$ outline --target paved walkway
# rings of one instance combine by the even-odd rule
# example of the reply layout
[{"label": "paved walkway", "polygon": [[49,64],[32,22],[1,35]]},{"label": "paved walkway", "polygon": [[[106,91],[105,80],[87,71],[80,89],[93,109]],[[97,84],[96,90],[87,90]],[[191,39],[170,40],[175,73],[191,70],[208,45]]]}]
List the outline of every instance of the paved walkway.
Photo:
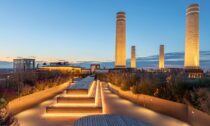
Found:
[{"label": "paved walkway", "polygon": [[68,89],[89,89],[90,86],[94,80],[94,77],[89,76],[81,80],[70,86],[69,87]]},{"label": "paved walkway", "polygon": [[[155,112],[145,108],[137,105],[127,100],[123,99],[112,93],[106,88],[104,89],[105,93],[104,97],[105,105],[105,112],[108,114],[112,114],[129,116],[151,124],[155,126],[189,126],[189,125],[183,122],[173,118]],[[18,119],[21,126],[71,126],[76,119],[48,118],[44,117],[45,110],[47,105],[48,106],[54,104],[56,96],[53,99],[47,100],[32,108],[24,111],[16,115]]]},{"label": "paved walkway", "polygon": [[80,119],[75,122],[74,126],[151,126],[151,125],[140,121],[137,119],[132,118],[125,116],[112,115],[108,115],[104,114],[106,115],[101,115],[84,117]]},{"label": "paved walkway", "polygon": [[189,125],[181,121],[165,115],[158,113],[140,106],[133,103],[127,100],[121,98],[115,94],[111,93],[106,87],[104,90],[105,94],[105,98],[104,96],[106,106],[105,107],[105,112],[108,114],[112,114],[128,116],[135,118],[153,125],[154,126],[189,126]]}]

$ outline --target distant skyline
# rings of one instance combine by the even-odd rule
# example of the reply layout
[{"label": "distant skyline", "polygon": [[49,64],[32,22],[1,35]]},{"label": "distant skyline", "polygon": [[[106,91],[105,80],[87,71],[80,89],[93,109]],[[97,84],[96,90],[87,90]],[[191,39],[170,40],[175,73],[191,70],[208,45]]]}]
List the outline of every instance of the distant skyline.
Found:
[{"label": "distant skyline", "polygon": [[113,61],[114,57],[116,24],[116,13],[123,10],[126,14],[126,21],[127,43],[126,51],[127,59],[130,59],[131,46],[136,45],[136,57],[146,57],[152,55],[157,55],[159,52],[159,44],[165,44],[165,53],[174,52],[184,52],[185,32],[185,27],[186,19],[185,14],[187,6],[193,3],[198,3],[200,7],[200,50],[206,51],[210,51],[210,0],[176,0],[172,1],[168,0],[114,0],[33,0],[0,0],[0,61],[10,61],[14,58],[21,57],[29,58],[36,57],[37,60],[47,61],[66,60],[71,62],[78,61]]},{"label": "distant skyline", "polygon": [[[182,52],[174,52],[172,53],[165,53],[165,66],[168,67],[174,67],[183,68],[184,66],[184,53]],[[153,55],[146,57],[136,57],[136,60],[137,64],[136,64],[138,68],[156,68],[158,67],[159,55],[157,54],[158,55]],[[106,67],[107,68],[113,68],[114,66],[114,61],[101,62],[89,61],[81,61],[72,64],[70,65],[74,65],[82,67],[89,68],[91,64],[96,63],[100,63],[101,67],[102,68]],[[210,51],[201,51],[200,56],[200,60],[201,68],[205,70],[209,70],[210,66]],[[6,68],[13,68],[13,62],[10,62],[0,61],[0,70]],[[130,65],[130,59],[127,59],[126,64],[128,68]]]}]

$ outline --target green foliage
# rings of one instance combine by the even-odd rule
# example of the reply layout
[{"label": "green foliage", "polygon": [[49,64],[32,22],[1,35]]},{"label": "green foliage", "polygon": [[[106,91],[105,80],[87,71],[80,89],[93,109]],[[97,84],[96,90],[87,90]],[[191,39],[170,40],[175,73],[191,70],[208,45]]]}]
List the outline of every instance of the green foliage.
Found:
[{"label": "green foliage", "polygon": [[135,94],[140,94],[153,95],[153,96],[173,101],[188,104],[190,104],[196,108],[210,114],[210,79],[209,77],[205,77],[197,79],[192,79],[188,78],[182,73],[152,73],[148,72],[134,73],[124,72],[122,73],[115,73],[97,74],[98,79],[102,80],[103,81],[109,82],[119,87],[123,90],[130,90]]},{"label": "green foliage", "polygon": [[130,90],[130,86],[128,84],[124,83],[122,83],[120,87],[121,89],[125,91]]},{"label": "green foliage", "polygon": [[123,90],[130,90],[130,89],[135,93],[143,93],[147,94],[152,95],[158,86],[165,82],[164,79],[165,79],[165,75],[164,74],[160,74],[144,73],[136,74],[138,73],[109,73],[107,74],[100,74],[99,73],[98,78],[103,81],[107,81],[117,86],[118,86]]},{"label": "green foliage", "polygon": [[140,93],[139,90],[138,85],[133,85],[133,88],[132,86],[131,91],[135,94],[139,94]]},{"label": "green foliage", "polygon": [[1,97],[0,100],[0,109],[6,107],[7,103],[8,103],[5,98]]},{"label": "green foliage", "polygon": [[24,72],[14,73],[14,74],[10,76],[10,78],[5,81],[4,84],[0,84],[3,85],[7,85],[3,87],[0,87],[0,96],[2,96],[8,101],[9,101],[19,96],[22,96],[30,94],[35,92],[53,87],[63,83],[67,81],[72,77],[71,73],[56,71],[34,71],[30,72]]}]

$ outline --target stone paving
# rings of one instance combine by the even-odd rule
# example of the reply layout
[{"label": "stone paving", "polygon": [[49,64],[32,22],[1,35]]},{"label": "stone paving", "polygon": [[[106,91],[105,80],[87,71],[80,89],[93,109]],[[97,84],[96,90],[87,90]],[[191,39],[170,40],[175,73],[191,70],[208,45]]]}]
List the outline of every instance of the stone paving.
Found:
[{"label": "stone paving", "polygon": [[[148,123],[154,126],[189,126],[188,124],[179,120],[173,118],[153,111],[137,105],[127,100],[121,98],[115,94],[111,93],[107,88],[104,88],[104,101],[103,99],[104,105],[104,114],[111,114],[123,116],[127,116],[132,118],[137,119],[140,121]],[[56,98],[57,96],[53,98],[48,100],[47,100],[32,108],[24,111],[16,115],[16,117],[21,125],[22,126],[69,126],[73,125],[75,121],[79,119],[79,117],[71,118],[46,118],[44,115],[46,107],[47,106],[55,104]],[[62,95],[64,94],[59,94]]]}]

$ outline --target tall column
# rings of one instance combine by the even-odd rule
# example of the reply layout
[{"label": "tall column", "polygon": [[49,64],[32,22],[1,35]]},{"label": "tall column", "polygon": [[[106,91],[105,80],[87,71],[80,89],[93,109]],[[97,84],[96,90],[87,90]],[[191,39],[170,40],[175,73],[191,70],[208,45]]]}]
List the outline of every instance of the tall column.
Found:
[{"label": "tall column", "polygon": [[186,28],[185,45],[185,57],[184,64],[185,68],[194,69],[200,68],[199,67],[200,61],[199,56],[200,58],[199,49],[199,5],[197,4],[193,4],[189,6],[188,7],[186,11]]},{"label": "tall column", "polygon": [[160,45],[159,54],[159,69],[163,69],[165,67],[164,58],[164,45]]},{"label": "tall column", "polygon": [[126,17],[124,12],[118,12],[117,14],[116,29],[116,41],[115,56],[115,68],[125,68],[126,66]]},{"label": "tall column", "polygon": [[131,49],[131,68],[136,68],[136,53],[135,46],[132,46]]}]

